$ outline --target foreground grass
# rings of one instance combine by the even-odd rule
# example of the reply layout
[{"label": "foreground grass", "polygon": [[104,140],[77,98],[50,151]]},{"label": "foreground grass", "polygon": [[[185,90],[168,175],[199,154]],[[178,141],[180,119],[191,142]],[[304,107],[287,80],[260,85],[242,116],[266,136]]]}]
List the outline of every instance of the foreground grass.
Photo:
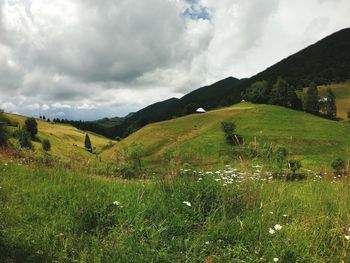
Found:
[{"label": "foreground grass", "polygon": [[[0,166],[0,262],[205,262],[272,262],[275,257],[281,262],[350,262],[349,243],[346,239],[350,222],[349,191],[349,182],[345,180],[331,182],[326,180],[294,182],[289,183],[280,181],[258,182],[248,181],[223,187],[211,177],[204,177],[200,180],[192,177],[180,177],[170,180],[148,182],[144,181],[122,181],[108,182],[80,175],[74,172],[58,171],[9,164]],[[283,225],[281,229],[270,235],[269,230],[277,224]]]}]

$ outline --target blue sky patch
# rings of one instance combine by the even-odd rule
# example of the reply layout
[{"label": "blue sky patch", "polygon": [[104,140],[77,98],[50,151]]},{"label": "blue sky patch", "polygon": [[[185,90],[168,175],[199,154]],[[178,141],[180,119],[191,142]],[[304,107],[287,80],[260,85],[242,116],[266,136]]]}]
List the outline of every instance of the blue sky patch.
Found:
[{"label": "blue sky patch", "polygon": [[208,8],[203,6],[198,3],[198,0],[186,0],[191,6],[186,9],[183,13],[183,16],[194,20],[204,19],[205,20],[210,20],[210,13]]}]

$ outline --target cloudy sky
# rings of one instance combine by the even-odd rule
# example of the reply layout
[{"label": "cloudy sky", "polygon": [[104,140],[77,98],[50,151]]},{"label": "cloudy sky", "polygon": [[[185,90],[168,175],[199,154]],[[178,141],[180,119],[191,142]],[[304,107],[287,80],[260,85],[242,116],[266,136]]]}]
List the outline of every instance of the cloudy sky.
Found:
[{"label": "cloudy sky", "polygon": [[40,114],[47,116],[74,119],[95,119],[107,116],[122,116],[154,102],[172,97],[178,97],[194,89],[229,76],[240,78],[252,76],[289,55],[336,31],[350,26],[350,0],[159,0],[0,0],[0,107],[7,111],[36,116]]}]

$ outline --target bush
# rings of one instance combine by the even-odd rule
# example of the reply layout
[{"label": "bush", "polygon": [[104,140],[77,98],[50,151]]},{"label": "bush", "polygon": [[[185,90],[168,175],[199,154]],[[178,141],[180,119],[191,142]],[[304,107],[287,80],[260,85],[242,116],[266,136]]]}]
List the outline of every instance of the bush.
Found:
[{"label": "bush", "polygon": [[221,125],[226,137],[227,142],[232,145],[240,145],[243,140],[243,138],[235,133],[236,127],[235,123],[231,122],[222,122]]},{"label": "bush", "polygon": [[0,146],[7,146],[8,140],[8,133],[6,127],[4,123],[0,123]]},{"label": "bush", "polygon": [[51,149],[51,144],[49,140],[47,139],[43,139],[42,142],[42,149],[45,151],[50,151]]},{"label": "bush", "polygon": [[345,161],[343,159],[339,158],[335,159],[331,164],[331,166],[335,171],[335,173],[339,175],[343,174],[343,173],[345,169]]},{"label": "bush", "polygon": [[25,127],[26,131],[30,134],[31,138],[34,139],[38,132],[37,123],[35,119],[33,118],[30,118],[26,119],[25,123]]},{"label": "bush", "polygon": [[279,168],[282,169],[285,163],[285,161],[288,155],[288,151],[287,149],[283,147],[279,147],[275,152],[275,157]]},{"label": "bush", "polygon": [[298,160],[289,160],[288,163],[289,168],[292,172],[293,175],[295,175],[296,171],[300,169],[302,166],[300,161]]},{"label": "bush", "polygon": [[32,141],[31,140],[31,136],[29,132],[24,128],[22,128],[18,130],[17,131],[15,134],[16,138],[17,138],[19,143],[21,147],[22,148],[33,149]]}]

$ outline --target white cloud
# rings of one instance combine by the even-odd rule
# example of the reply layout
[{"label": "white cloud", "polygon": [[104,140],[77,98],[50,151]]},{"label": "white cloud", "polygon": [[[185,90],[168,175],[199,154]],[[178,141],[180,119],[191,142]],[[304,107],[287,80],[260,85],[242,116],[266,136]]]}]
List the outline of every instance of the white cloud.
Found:
[{"label": "white cloud", "polygon": [[182,95],[191,90],[229,76],[240,77],[248,77],[264,69],[272,64],[335,31],[350,25],[349,13],[350,9],[350,2],[346,0],[297,0],[293,1],[279,0],[219,0],[200,0],[194,1],[176,0],[120,0],[116,1],[80,0],[53,0],[49,2],[42,0],[1,0],[0,5],[0,89],[2,100],[12,104],[11,108],[23,113],[36,114],[36,105],[42,105],[41,109],[53,114],[58,110],[65,111],[66,116],[77,118],[123,115],[159,100]]}]

